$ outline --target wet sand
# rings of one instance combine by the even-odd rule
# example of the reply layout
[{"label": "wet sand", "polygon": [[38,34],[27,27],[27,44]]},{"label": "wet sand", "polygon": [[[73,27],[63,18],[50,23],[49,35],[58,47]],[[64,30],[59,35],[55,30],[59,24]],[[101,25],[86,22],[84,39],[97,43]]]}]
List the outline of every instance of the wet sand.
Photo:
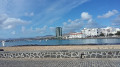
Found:
[{"label": "wet sand", "polygon": [[71,45],[67,46],[23,46],[9,47],[0,47],[0,49],[4,49],[4,51],[33,51],[36,50],[34,51],[39,50],[81,50],[94,49],[120,49],[120,45],[75,45],[69,46]]}]

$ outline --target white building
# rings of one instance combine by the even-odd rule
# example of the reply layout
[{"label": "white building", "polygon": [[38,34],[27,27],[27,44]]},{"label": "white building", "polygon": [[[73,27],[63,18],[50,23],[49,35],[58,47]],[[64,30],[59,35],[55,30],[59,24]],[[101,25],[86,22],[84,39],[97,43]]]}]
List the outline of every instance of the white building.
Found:
[{"label": "white building", "polygon": [[105,28],[84,28],[81,32],[87,36],[87,37],[92,36],[98,36],[102,33],[106,36],[110,35],[108,34],[114,34],[118,32],[116,31],[120,31],[120,28],[107,27]]},{"label": "white building", "polygon": [[80,31],[82,32],[76,33],[70,33],[64,36],[63,38],[67,38],[65,39],[70,38],[80,38],[93,37],[100,36],[101,32],[102,33],[106,36],[110,35],[108,34],[114,34],[118,32],[116,31],[120,31],[120,28],[107,27],[105,28],[85,28],[82,30]]},{"label": "white building", "polygon": [[70,33],[69,36],[69,38],[85,38],[86,36],[82,33]]},{"label": "white building", "polygon": [[108,28],[101,28],[101,32],[106,36],[110,34],[114,34],[118,32],[116,31],[120,31],[120,28],[106,27]]},{"label": "white building", "polygon": [[101,33],[99,28],[89,28],[91,29],[84,28],[81,32],[87,36],[87,37],[92,36],[97,36],[101,34],[99,33]]},{"label": "white building", "polygon": [[116,32],[119,31],[120,31],[120,28],[116,28]]}]

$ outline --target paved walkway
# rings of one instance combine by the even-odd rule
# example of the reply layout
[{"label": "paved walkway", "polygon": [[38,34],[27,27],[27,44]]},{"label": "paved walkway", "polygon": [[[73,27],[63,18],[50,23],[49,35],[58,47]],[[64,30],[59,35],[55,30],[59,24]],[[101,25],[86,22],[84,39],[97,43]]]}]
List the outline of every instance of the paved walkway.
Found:
[{"label": "paved walkway", "polygon": [[2,61],[0,58],[0,67],[120,67],[120,59],[40,59],[34,60],[36,59],[30,60],[32,59],[27,60],[29,59],[25,60],[20,60],[14,59],[16,60],[9,60],[11,59],[7,60],[2,59]]}]

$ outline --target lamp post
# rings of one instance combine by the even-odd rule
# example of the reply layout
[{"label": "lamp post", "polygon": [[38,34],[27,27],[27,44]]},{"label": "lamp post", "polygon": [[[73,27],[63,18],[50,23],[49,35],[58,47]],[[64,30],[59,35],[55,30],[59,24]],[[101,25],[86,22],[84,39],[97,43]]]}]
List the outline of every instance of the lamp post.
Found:
[{"label": "lamp post", "polygon": [[2,45],[4,48],[5,44],[5,41],[2,41]]}]

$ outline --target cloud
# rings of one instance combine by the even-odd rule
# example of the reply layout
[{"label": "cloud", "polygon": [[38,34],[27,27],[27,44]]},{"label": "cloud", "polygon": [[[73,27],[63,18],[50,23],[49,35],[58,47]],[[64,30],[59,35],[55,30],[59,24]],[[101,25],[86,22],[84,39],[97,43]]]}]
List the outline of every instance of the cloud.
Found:
[{"label": "cloud", "polygon": [[120,24],[120,15],[118,16],[112,21],[112,25],[114,26],[118,26],[119,28]]},{"label": "cloud", "polygon": [[0,28],[3,29],[9,29],[13,28],[17,26],[23,25],[27,23],[27,21],[22,20],[18,18],[12,18],[10,17],[6,14],[1,14],[0,17]]},{"label": "cloud", "polygon": [[92,20],[89,20],[85,26],[87,28],[102,28],[104,26],[99,24],[98,23],[91,19]]},{"label": "cloud", "polygon": [[24,15],[29,17],[34,16],[34,13],[32,12],[30,13],[24,13],[26,14]]},{"label": "cloud", "polygon": [[97,17],[99,18],[108,18],[112,16],[113,16],[119,12],[116,10],[111,10],[113,11],[108,11],[108,12],[100,16]]},{"label": "cloud", "polygon": [[[84,3],[88,2],[90,0],[73,0],[75,1],[71,0],[55,0],[51,1],[47,0],[0,0],[0,14],[6,14],[6,17],[5,15],[0,18],[0,28],[5,30],[6,29],[11,29],[19,27],[20,29],[21,30],[16,29],[15,32],[17,33],[19,32],[20,36],[24,36],[23,37],[26,35],[23,35],[24,33],[28,36],[28,35],[31,36],[41,35],[41,34],[45,35],[44,33],[47,31],[48,32],[47,26],[44,25],[52,25],[54,24],[59,20],[66,14],[72,10],[73,9]],[[28,27],[22,26],[26,23],[30,21],[29,20],[32,22],[31,25],[26,26]],[[69,22],[71,23],[67,22],[68,26],[66,25],[68,27],[73,25],[70,25],[74,23]],[[80,26],[80,23],[74,22],[76,23],[72,26],[77,26],[78,23]],[[51,30],[49,29],[53,30],[53,28],[48,29]],[[23,34],[20,34],[22,32]],[[63,23],[58,23],[61,24]],[[76,30],[75,27],[74,29]],[[3,36],[5,36],[4,34]],[[28,21],[25,21],[26,20]],[[11,34],[11,31],[10,32]],[[29,34],[26,34],[27,33]]]},{"label": "cloud", "polygon": [[55,32],[55,27],[49,27],[50,31],[51,32]]},{"label": "cloud", "polygon": [[21,32],[25,32],[25,27],[23,25],[21,28]]},{"label": "cloud", "polygon": [[11,34],[15,35],[17,33],[14,31],[12,31]]},{"label": "cloud", "polygon": [[66,32],[70,32],[81,31],[79,30],[83,27],[84,23],[80,20],[82,19],[78,19],[71,21],[73,20],[69,19],[68,22],[64,22],[63,25],[63,31]]},{"label": "cloud", "polygon": [[42,25],[40,24],[44,22],[45,25],[53,24],[53,23],[62,18],[62,16],[63,16],[71,10],[76,7],[86,2],[88,2],[88,0],[74,0],[76,1],[71,0],[67,1],[69,0],[53,0],[55,1],[51,3],[51,2],[47,5],[43,6],[47,8],[43,8],[40,12],[41,13],[37,13],[39,14],[34,18],[33,22],[34,21],[38,20],[38,23],[34,23],[33,26],[40,25]]},{"label": "cloud", "polygon": [[87,28],[99,28],[100,26],[98,23],[93,20],[92,15],[91,15],[87,12],[82,12],[81,14],[81,18],[84,22],[87,21],[87,22],[84,26]]},{"label": "cloud", "polygon": [[55,0],[51,1],[47,0],[0,0],[0,14],[6,13],[7,14],[13,17],[17,17],[16,16],[18,17],[26,15],[27,16],[33,16],[35,12],[36,15],[34,19],[35,19],[34,21],[38,20],[38,19],[40,20],[39,23],[35,24],[36,25],[43,23],[42,22],[46,23],[45,22],[47,23],[55,18],[61,17],[61,15],[63,15],[68,12],[72,9],[84,3],[90,1],[88,0],[74,0],[76,1],[70,0]]},{"label": "cloud", "polygon": [[37,28],[34,30],[33,31],[43,34],[44,33],[47,31],[47,26],[42,27],[44,28]]},{"label": "cloud", "polygon": [[89,12],[82,12],[81,14],[81,18],[84,20],[91,20],[92,18],[92,16],[87,13]]},{"label": "cloud", "polygon": [[96,22],[93,20],[92,15],[91,15],[87,12],[82,12],[81,14],[81,18],[80,19],[76,19],[72,21],[70,18],[67,22],[64,22],[63,25],[63,31],[66,32],[74,32],[79,31],[80,33],[80,31],[83,27],[90,28],[99,28],[103,26],[101,25],[100,25]]},{"label": "cloud", "polygon": [[[20,16],[24,11],[28,9],[26,5],[25,6],[25,1],[23,0],[18,1],[20,0],[0,0],[0,14],[5,14],[3,13],[8,14],[11,16],[15,16],[13,17],[18,16]],[[23,9],[23,7],[24,7],[24,8]]]},{"label": "cloud", "polygon": [[21,28],[22,33],[30,35],[35,34],[43,34],[47,32],[47,26],[43,26],[42,28],[31,28],[27,29],[24,27]]}]

